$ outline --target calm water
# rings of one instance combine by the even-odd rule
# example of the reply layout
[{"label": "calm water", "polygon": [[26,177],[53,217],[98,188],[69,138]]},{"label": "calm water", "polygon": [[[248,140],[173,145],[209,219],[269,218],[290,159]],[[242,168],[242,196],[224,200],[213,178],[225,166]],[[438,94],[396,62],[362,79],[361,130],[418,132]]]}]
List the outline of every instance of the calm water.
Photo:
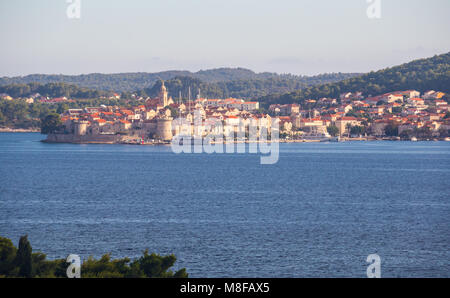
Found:
[{"label": "calm water", "polygon": [[85,258],[111,252],[114,257],[138,257],[145,248],[163,254],[174,253],[178,258],[175,268],[186,267],[192,277],[365,277],[368,254],[376,253],[382,257],[382,277],[450,277],[450,143],[441,142],[413,143],[391,142],[299,144],[281,144],[280,161],[275,165],[260,166],[258,155],[175,155],[166,147],[107,145],[44,144],[38,141],[43,137],[38,134],[0,134],[0,235],[12,239],[17,246],[19,235],[28,234],[34,249],[47,253],[49,258],[63,258],[73,252]]}]

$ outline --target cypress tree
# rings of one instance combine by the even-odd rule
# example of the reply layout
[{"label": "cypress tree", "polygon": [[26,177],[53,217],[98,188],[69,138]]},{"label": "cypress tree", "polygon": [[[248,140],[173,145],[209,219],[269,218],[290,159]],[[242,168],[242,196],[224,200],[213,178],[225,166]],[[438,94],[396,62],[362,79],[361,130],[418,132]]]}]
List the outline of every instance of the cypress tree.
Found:
[{"label": "cypress tree", "polygon": [[19,267],[19,276],[22,277],[31,278],[32,276],[32,248],[30,243],[27,238],[27,235],[21,237],[19,241],[19,245],[16,257],[16,266]]}]

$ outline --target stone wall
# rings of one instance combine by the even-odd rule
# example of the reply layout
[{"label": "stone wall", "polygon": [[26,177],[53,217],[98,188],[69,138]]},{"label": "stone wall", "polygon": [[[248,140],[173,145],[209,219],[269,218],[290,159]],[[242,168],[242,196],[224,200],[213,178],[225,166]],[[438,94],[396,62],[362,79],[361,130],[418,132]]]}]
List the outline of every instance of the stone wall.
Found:
[{"label": "stone wall", "polygon": [[80,135],[80,136],[72,134],[49,134],[44,142],[55,143],[88,143],[111,144],[116,143],[121,140],[121,136],[117,135]]}]

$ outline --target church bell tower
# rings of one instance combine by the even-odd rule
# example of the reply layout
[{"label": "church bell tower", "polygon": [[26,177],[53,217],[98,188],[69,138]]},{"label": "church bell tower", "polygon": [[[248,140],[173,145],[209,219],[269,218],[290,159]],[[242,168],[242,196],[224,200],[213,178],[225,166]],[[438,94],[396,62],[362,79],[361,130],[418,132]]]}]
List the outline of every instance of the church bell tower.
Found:
[{"label": "church bell tower", "polygon": [[160,103],[163,107],[166,107],[168,104],[168,93],[167,88],[166,88],[163,80],[161,81],[162,83],[160,93],[159,95]]}]

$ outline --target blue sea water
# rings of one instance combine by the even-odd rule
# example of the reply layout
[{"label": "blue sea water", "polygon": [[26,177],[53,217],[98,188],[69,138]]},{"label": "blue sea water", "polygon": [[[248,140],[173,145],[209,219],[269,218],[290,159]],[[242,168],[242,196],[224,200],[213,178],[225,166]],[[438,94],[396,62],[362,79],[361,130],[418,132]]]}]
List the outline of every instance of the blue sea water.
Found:
[{"label": "blue sea water", "polygon": [[11,238],[16,245],[20,235],[28,234],[33,250],[47,253],[50,259],[63,258],[74,252],[84,258],[110,253],[114,257],[139,257],[144,249],[163,254],[173,253],[178,257],[176,268],[186,267],[191,277],[366,277],[367,255],[380,254],[382,277],[450,277],[450,142],[369,142],[280,144],[280,159],[276,165],[261,165],[259,156],[246,154],[173,154],[170,147],[155,146],[47,144],[39,142],[44,136],[37,134],[18,134],[2,133],[0,137],[0,236]]}]

